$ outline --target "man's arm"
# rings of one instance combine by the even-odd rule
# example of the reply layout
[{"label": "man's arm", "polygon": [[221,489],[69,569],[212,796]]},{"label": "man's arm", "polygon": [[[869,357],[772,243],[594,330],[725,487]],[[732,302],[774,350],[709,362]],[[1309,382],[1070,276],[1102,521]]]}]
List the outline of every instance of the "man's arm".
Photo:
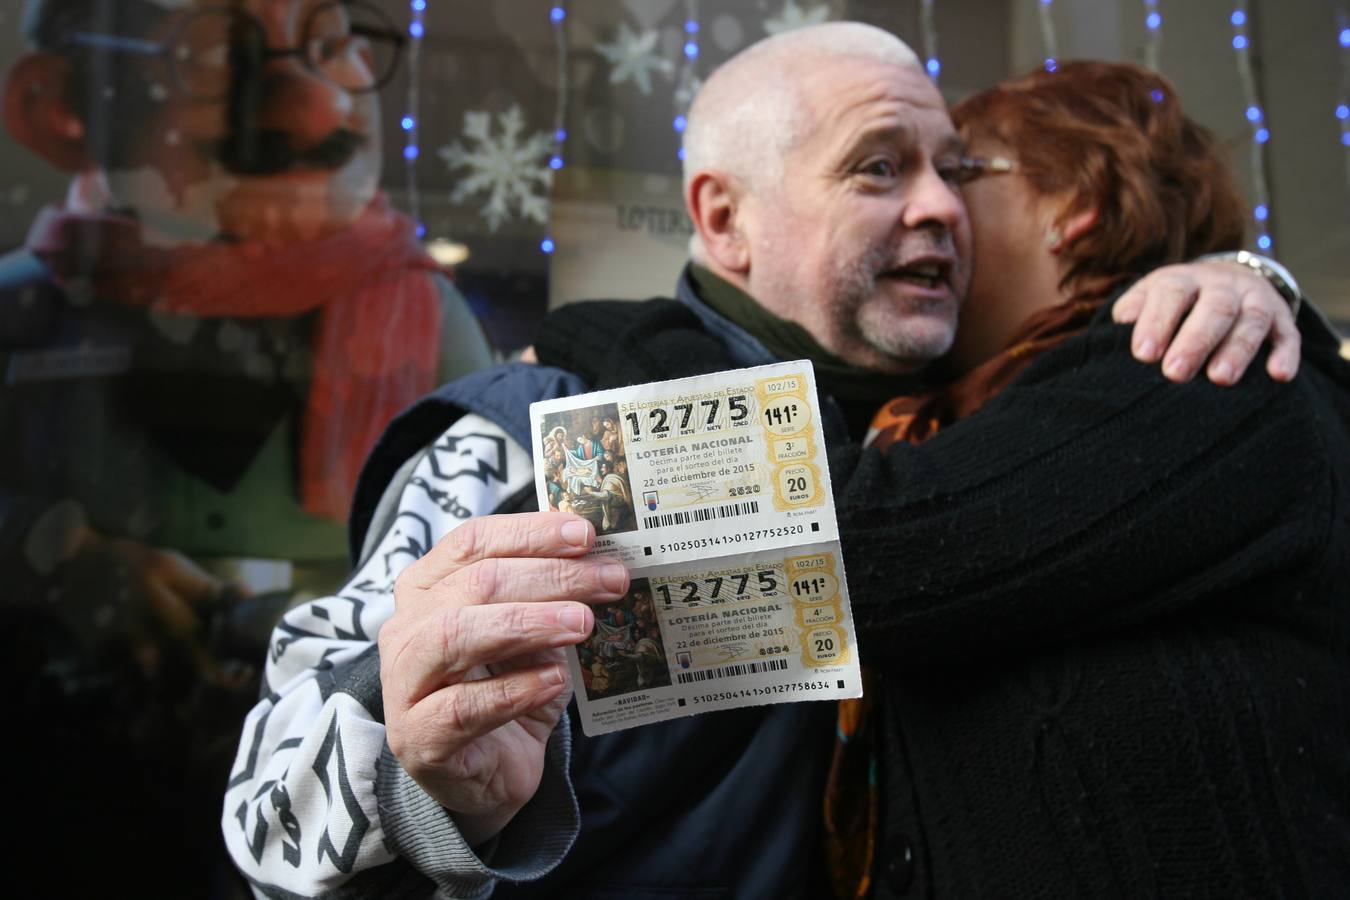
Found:
[{"label": "man's arm", "polygon": [[[1130,286],[1112,308],[1118,322],[1140,322],[1132,348],[1136,360],[1153,365],[1164,359],[1165,376],[1174,381],[1187,382],[1208,362],[1207,375],[1218,384],[1235,383],[1268,339],[1271,343],[1271,377],[1289,381],[1297,371],[1302,341],[1285,301],[1260,275],[1225,262],[1166,265]],[[626,301],[594,301],[564,306],[549,315],[559,327],[540,329],[537,346],[528,347],[521,359],[551,365],[575,374],[595,390],[719,371],[730,365],[722,341],[705,333],[695,317],[672,300],[643,319],[625,341],[615,341],[609,323],[610,311],[626,306]],[[636,356],[628,349],[639,343],[645,352]],[[568,336],[565,340],[554,339],[555,332]]]},{"label": "man's arm", "polygon": [[[576,832],[578,811],[566,779],[569,740],[565,721],[554,730],[569,693],[551,650],[581,640],[589,630],[590,612],[573,598],[596,592],[594,564],[580,559],[595,533],[578,518],[555,513],[476,520],[534,480],[529,456],[495,425],[466,415],[412,469],[389,525],[375,550],[337,596],[307,603],[290,611],[274,632],[266,670],[266,695],[247,717],[221,820],[229,852],[260,894],[308,897],[425,896],[437,887],[451,896],[484,896],[497,878],[522,880],[541,876],[561,859]],[[499,475],[463,463],[459,440],[503,442],[506,465]],[[525,558],[527,571],[489,558],[502,553]],[[566,541],[562,526],[582,522],[581,540]],[[580,626],[562,615],[580,612]]]},{"label": "man's arm", "polygon": [[1321,550],[1330,521],[1330,461],[1310,410],[1307,380],[1284,386],[1255,371],[1235,389],[1221,389],[1204,379],[1174,386],[1130,358],[1128,329],[1103,323],[1045,357],[982,411],[918,446],[896,445],[886,453],[851,450],[832,459],[847,574],[864,650],[885,646],[888,657],[903,664],[962,658],[1119,628],[1220,595],[1224,589],[1303,562]]}]

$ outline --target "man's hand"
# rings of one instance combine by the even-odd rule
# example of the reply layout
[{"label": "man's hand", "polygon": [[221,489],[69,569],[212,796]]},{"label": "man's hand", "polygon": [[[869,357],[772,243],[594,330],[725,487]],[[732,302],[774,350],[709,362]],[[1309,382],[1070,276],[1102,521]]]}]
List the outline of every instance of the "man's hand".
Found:
[{"label": "man's hand", "polygon": [[570,696],[562,648],[585,640],[593,629],[594,615],[584,603],[613,601],[625,595],[629,576],[622,564],[582,558],[595,540],[594,527],[586,520],[569,514],[549,512],[481,517],[467,521],[401,573],[395,584],[395,613],[380,631],[381,673],[389,747],[411,777],[453,814],[460,831],[472,845],[495,835],[536,792],[542,774],[545,745]]},{"label": "man's hand", "polygon": [[1301,339],[1288,304],[1267,281],[1247,267],[1228,261],[1163,266],[1134,284],[1113,307],[1113,320],[1123,323],[1136,322],[1132,340],[1133,355],[1142,362],[1155,363],[1162,358],[1164,375],[1175,382],[1188,382],[1204,365],[1210,380],[1219,385],[1235,385],[1268,337],[1272,345],[1266,368],[1272,379],[1289,382],[1296,374],[1300,363]]}]

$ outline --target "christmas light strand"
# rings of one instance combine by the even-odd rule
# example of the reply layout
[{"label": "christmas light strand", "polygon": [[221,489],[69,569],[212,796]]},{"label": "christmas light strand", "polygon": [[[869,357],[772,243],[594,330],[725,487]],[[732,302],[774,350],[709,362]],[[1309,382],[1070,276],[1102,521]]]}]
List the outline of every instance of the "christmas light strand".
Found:
[{"label": "christmas light strand", "polygon": [[1266,175],[1265,147],[1271,137],[1256,87],[1251,61],[1250,15],[1247,0],[1237,0],[1229,17],[1232,33],[1231,43],[1236,55],[1239,78],[1245,102],[1244,113],[1252,135],[1251,152],[1251,170],[1254,199],[1253,216],[1257,232],[1256,245],[1262,252],[1272,249],[1270,205]]},{"label": "christmas light strand", "polygon": [[421,219],[417,175],[417,161],[420,154],[419,145],[419,125],[418,118],[420,101],[419,86],[420,58],[423,39],[425,35],[425,14],[428,0],[410,0],[411,18],[408,30],[410,39],[408,57],[408,83],[404,112],[400,124],[405,136],[404,155],[407,187],[407,201],[410,215],[416,223],[416,232],[419,239],[426,236],[426,228]]},{"label": "christmas light strand", "polygon": [[1339,139],[1344,150],[1347,185],[1350,186],[1350,18],[1344,3],[1338,3],[1336,15],[1336,39],[1338,44],[1341,69],[1341,75],[1338,99],[1334,114],[1339,126]]},{"label": "christmas light strand", "polygon": [[1044,65],[1047,71],[1056,72],[1058,55],[1056,35],[1052,13],[1053,9],[1053,0],[1039,0],[1039,16],[1045,56]]},{"label": "christmas light strand", "polygon": [[935,83],[938,81],[941,70],[941,65],[938,54],[937,32],[934,12],[935,0],[923,0],[921,7],[920,15],[926,70]]},{"label": "christmas light strand", "polygon": [[1158,8],[1160,0],[1143,0],[1145,33],[1145,45],[1144,50],[1145,64],[1150,68],[1156,71],[1160,68],[1160,59],[1163,16]]},{"label": "christmas light strand", "polygon": [[698,0],[685,0],[685,21],[683,27],[677,74],[673,93],[674,111],[672,125],[677,137],[677,156],[682,162],[685,157],[683,134],[686,128],[688,109],[698,88],[698,62],[701,53],[699,9]]},{"label": "christmas light strand", "polygon": [[[552,136],[553,142],[548,166],[553,173],[560,170],[567,164],[564,151],[567,138],[566,123],[567,105],[569,94],[569,47],[566,31],[567,10],[565,0],[560,0],[551,6],[549,14],[554,40],[557,63],[557,82]],[[555,251],[556,244],[551,236],[551,224],[545,227],[545,235],[540,244],[540,250],[547,255]]]}]

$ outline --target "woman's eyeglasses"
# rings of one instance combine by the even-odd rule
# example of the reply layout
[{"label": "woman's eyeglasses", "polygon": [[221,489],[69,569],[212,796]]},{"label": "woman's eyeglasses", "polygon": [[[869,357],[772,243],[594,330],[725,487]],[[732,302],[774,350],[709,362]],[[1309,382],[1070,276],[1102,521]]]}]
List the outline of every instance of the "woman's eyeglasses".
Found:
[{"label": "woman's eyeglasses", "polygon": [[963,156],[960,163],[960,172],[959,181],[964,184],[988,175],[1012,173],[1015,169],[1015,165],[1012,159],[1000,156],[981,157],[977,156]]}]

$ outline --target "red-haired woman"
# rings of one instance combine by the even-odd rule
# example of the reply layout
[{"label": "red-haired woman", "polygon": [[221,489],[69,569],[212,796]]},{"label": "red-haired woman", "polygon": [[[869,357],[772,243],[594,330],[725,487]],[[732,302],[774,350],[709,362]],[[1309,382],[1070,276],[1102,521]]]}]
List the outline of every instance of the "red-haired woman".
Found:
[{"label": "red-haired woman", "polygon": [[[1257,370],[1228,390],[1201,379],[1177,386],[1130,358],[1130,332],[1110,320],[1111,300],[1124,285],[1157,266],[1241,245],[1243,206],[1215,140],[1183,114],[1170,85],[1136,65],[1068,62],[974,96],[953,110],[974,170],[964,193],[974,222],[978,263],[951,360],[957,377],[938,394],[892,402],[875,420],[873,450],[862,453],[838,507],[863,656],[880,670],[871,723],[880,735],[880,828],[875,830],[874,895],[1011,896],[1329,896],[1350,887],[1350,430],[1350,375],[1333,338],[1304,316],[1304,367],[1293,384],[1278,384]],[[854,459],[831,460],[842,476]]]}]

